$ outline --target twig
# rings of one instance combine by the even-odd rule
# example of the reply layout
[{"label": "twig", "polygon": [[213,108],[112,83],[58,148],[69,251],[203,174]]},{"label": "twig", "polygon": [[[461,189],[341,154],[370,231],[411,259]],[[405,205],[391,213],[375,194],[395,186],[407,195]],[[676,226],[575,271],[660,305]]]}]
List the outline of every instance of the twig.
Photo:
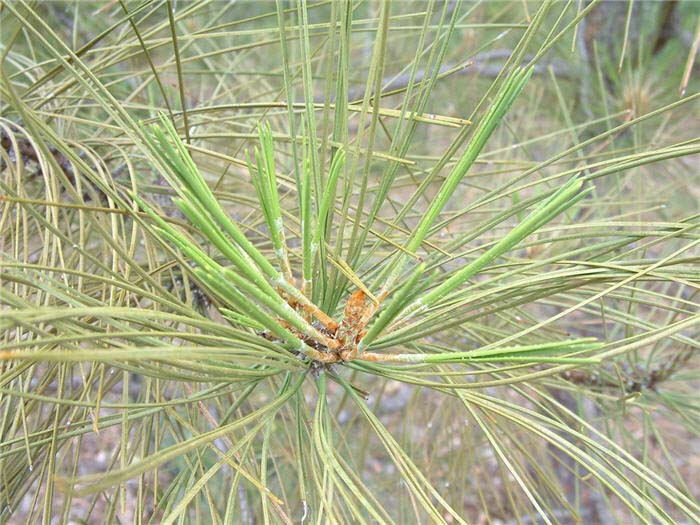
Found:
[{"label": "twig", "polygon": [[[502,49],[482,53],[477,55],[471,60],[462,64],[456,63],[448,63],[439,68],[438,79],[454,75],[477,75],[489,78],[496,78],[502,71],[502,64],[491,64],[492,60],[505,60],[512,54],[512,50]],[[408,72],[395,77],[387,77],[382,80],[382,96],[398,93],[406,89],[411,78]],[[572,78],[572,71],[568,64],[559,60],[553,60],[549,62],[536,63],[533,68],[534,74],[545,74],[549,66],[553,67],[556,75],[561,78]],[[430,73],[424,69],[416,71],[412,82],[416,86],[423,82]],[[350,90],[348,99],[354,101],[363,98],[365,88]],[[524,56],[523,64],[528,63],[533,56]]]}]

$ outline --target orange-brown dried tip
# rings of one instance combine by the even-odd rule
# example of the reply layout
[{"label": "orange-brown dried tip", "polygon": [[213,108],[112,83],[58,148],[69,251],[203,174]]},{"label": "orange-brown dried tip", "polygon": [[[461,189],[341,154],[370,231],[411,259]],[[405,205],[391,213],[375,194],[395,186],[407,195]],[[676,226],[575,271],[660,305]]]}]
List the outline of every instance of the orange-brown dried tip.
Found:
[{"label": "orange-brown dried tip", "polygon": [[346,306],[344,314],[344,322],[346,318],[349,322],[345,323],[349,325],[359,322],[364,312],[366,299],[365,293],[361,290],[358,290],[349,297]]}]

